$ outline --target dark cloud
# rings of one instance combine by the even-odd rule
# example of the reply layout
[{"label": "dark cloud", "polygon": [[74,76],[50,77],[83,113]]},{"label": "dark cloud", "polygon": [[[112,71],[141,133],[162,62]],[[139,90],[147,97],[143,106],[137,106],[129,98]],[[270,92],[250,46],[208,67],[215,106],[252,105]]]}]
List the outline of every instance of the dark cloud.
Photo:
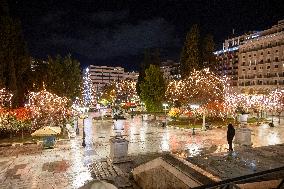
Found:
[{"label": "dark cloud", "polygon": [[[58,47],[71,49],[74,53],[82,55],[91,59],[109,59],[113,57],[119,57],[134,56],[143,53],[145,48],[168,48],[176,46],[178,44],[178,40],[174,38],[175,34],[174,27],[162,18],[156,18],[156,19],[140,21],[136,24],[123,23],[119,24],[116,23],[108,27],[90,30],[89,26],[78,31],[80,37],[71,37],[65,34],[54,34],[48,39],[48,43]],[[117,17],[117,15],[123,15],[123,13],[115,13],[113,14],[104,12],[97,14],[99,17],[106,18],[102,22],[109,23],[119,18],[120,20],[124,17]],[[109,16],[102,17],[106,14]]]},{"label": "dark cloud", "polygon": [[170,58],[178,59],[186,34],[192,25],[196,23],[200,25],[201,37],[210,32],[214,37],[217,48],[221,48],[222,42],[232,34],[233,27],[238,35],[248,31],[257,30],[268,28],[277,23],[278,20],[283,19],[284,1],[276,1],[272,4],[270,0],[259,0],[251,1],[243,0],[226,2],[226,1],[207,0],[203,1],[175,0],[159,0],[155,1],[141,0],[64,0],[57,1],[53,0],[11,0],[9,3],[10,13],[21,20],[24,33],[31,55],[38,58],[45,58],[49,53],[50,55],[72,53],[82,64],[88,64],[101,62],[108,65],[115,65],[118,61],[125,62],[129,65],[133,63],[140,63],[143,59],[144,48],[160,48],[161,56],[163,59]]},{"label": "dark cloud", "polygon": [[110,11],[104,11],[97,13],[92,14],[90,17],[91,21],[95,22],[96,23],[100,23],[105,25],[106,24],[116,24],[121,21],[125,21],[128,17],[129,16],[129,12],[125,10],[121,11],[114,11],[116,12]]}]

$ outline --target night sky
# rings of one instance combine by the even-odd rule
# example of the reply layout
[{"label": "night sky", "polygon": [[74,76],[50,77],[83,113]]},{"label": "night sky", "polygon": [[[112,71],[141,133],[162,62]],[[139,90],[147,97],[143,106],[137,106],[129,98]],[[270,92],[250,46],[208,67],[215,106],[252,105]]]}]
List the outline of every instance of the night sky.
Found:
[{"label": "night sky", "polygon": [[242,34],[247,31],[260,30],[268,28],[277,23],[277,21],[284,18],[284,0],[248,0],[244,1],[240,0],[233,1],[203,0],[153,0],[149,1],[143,0],[68,0],[14,0],[9,2],[10,12],[12,16],[21,20],[25,38],[31,55],[36,58],[45,58],[49,55],[59,54],[64,55],[68,53],[80,61],[83,67],[89,64],[100,65],[111,65],[122,66],[130,70],[139,69],[139,66],[143,59],[143,53],[145,48],[159,48],[161,53],[161,60],[172,59],[178,62],[180,53],[186,33],[194,23],[199,23],[202,35],[209,33],[213,35],[217,48],[221,48],[222,42],[231,35],[234,27],[236,34]]}]

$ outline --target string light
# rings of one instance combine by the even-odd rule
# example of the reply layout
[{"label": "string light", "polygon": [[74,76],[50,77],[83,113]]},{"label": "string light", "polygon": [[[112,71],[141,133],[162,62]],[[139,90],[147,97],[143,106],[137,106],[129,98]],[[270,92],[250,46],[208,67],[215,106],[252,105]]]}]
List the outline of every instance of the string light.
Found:
[{"label": "string light", "polygon": [[92,81],[90,77],[89,68],[86,68],[83,75],[83,105],[89,107],[95,103],[95,97],[94,99],[95,93],[95,92]]},{"label": "string light", "polygon": [[177,101],[182,105],[187,106],[190,104],[198,104],[200,107],[193,112],[198,113],[202,114],[209,111],[215,114],[223,109],[223,105],[225,94],[224,96],[226,90],[229,86],[226,77],[220,77],[212,72],[211,73],[208,68],[200,71],[195,71],[188,77],[182,80],[176,81],[171,81],[168,85],[166,93],[166,98],[174,105]]},{"label": "string light", "polygon": [[65,97],[60,97],[47,91],[45,89],[39,92],[30,92],[28,96],[29,100],[27,105],[25,106],[31,110],[32,122],[32,127],[35,129],[40,128],[40,127],[49,125],[64,126],[62,125],[71,115],[71,109],[69,105],[70,101],[70,100]]},{"label": "string light", "polygon": [[0,108],[6,107],[10,107],[11,105],[11,100],[13,96],[13,94],[9,92],[9,91],[4,88],[3,87],[0,91]]},{"label": "string light", "polygon": [[139,96],[137,95],[136,88],[136,82],[129,80],[124,80],[120,81],[115,81],[108,85],[107,87],[112,88],[112,91],[106,90],[102,93],[101,97],[107,96],[111,97],[110,98],[113,102],[122,103],[135,102],[139,101]]}]

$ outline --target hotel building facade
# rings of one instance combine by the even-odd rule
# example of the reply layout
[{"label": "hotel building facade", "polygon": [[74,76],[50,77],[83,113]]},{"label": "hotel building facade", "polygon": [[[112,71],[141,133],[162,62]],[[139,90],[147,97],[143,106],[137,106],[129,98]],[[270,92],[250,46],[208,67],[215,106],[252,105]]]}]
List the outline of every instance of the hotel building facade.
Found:
[{"label": "hotel building facade", "polygon": [[225,40],[222,50],[214,52],[218,61],[217,68],[217,72],[221,75],[225,75],[229,77],[231,86],[235,87],[242,92],[264,92],[273,90],[278,88],[280,89],[284,89],[284,20],[280,20],[277,24],[266,30],[251,33]]}]

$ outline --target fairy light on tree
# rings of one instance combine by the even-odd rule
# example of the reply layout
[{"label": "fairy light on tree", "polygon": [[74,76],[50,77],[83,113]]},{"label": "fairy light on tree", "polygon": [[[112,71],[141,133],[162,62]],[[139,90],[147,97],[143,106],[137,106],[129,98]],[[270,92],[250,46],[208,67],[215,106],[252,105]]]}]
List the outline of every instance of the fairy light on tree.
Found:
[{"label": "fairy light on tree", "polygon": [[4,88],[3,87],[0,91],[0,129],[1,133],[6,132],[4,131],[9,131],[14,129],[14,127],[12,128],[13,125],[10,120],[9,108],[10,108],[12,104],[11,105],[11,100],[13,96],[13,94],[9,92]]},{"label": "fairy light on tree", "polygon": [[116,86],[115,88],[117,92],[117,93],[116,97],[118,101],[126,103],[129,102],[134,101],[138,101],[139,99],[139,98],[136,91],[136,82],[127,80],[123,80],[125,81],[116,82],[115,86]]},{"label": "fairy light on tree", "polygon": [[118,82],[116,81],[111,83],[104,87],[103,92],[101,96],[101,100],[100,101],[106,100],[107,101],[111,104],[116,103],[121,103],[134,102],[139,101],[139,98],[136,91],[136,82],[128,80],[123,80]]},{"label": "fairy light on tree", "polygon": [[10,134],[10,138],[11,138],[13,134],[22,131],[22,139],[24,135],[24,130],[29,130],[30,128],[30,118],[31,112],[28,108],[20,107],[15,109],[11,109],[11,105],[12,105],[11,101],[13,96],[13,94],[8,91],[4,88],[0,90],[0,133],[5,135],[6,134]]},{"label": "fairy light on tree", "polygon": [[12,103],[11,105],[11,99],[12,101],[13,94],[8,91],[4,88],[3,87],[0,91],[0,108],[7,107],[11,107]]},{"label": "fairy light on tree", "polygon": [[193,104],[198,105],[199,108],[193,113],[197,114],[203,114],[203,127],[205,127],[205,115],[225,116],[224,102],[226,89],[229,87],[227,83],[227,78],[218,76],[212,72],[210,72],[208,68],[202,70],[198,71],[194,71],[186,78],[182,80],[170,82],[167,88],[166,97],[170,102],[176,106],[188,106],[189,104]]},{"label": "fairy light on tree", "polygon": [[170,82],[167,89],[166,94],[167,99],[169,99],[172,103],[179,102],[181,105],[194,104],[204,105],[210,102],[223,100],[224,98],[225,89],[227,85],[226,79],[219,77],[208,69],[204,69],[200,71],[195,71],[188,77],[182,80]]},{"label": "fairy light on tree", "polygon": [[88,107],[94,104],[94,92],[95,94],[94,90],[91,78],[90,79],[90,75],[89,68],[86,68],[83,75],[83,102],[84,106],[88,106]]},{"label": "fairy light on tree", "polygon": [[280,90],[276,90],[269,93],[269,94],[267,98],[268,98],[269,104],[268,102],[268,107],[272,114],[272,122],[273,124],[273,120],[274,112],[277,112],[278,116],[278,121],[280,124],[280,118],[281,114],[284,110],[284,92]]},{"label": "fairy light on tree", "polygon": [[34,130],[43,126],[47,126],[51,125],[58,126],[62,126],[67,120],[71,115],[71,109],[69,105],[70,101],[65,97],[60,97],[45,90],[45,89],[39,92],[30,92],[28,96],[29,98],[28,104],[25,106],[31,110],[32,122],[32,126]]}]

